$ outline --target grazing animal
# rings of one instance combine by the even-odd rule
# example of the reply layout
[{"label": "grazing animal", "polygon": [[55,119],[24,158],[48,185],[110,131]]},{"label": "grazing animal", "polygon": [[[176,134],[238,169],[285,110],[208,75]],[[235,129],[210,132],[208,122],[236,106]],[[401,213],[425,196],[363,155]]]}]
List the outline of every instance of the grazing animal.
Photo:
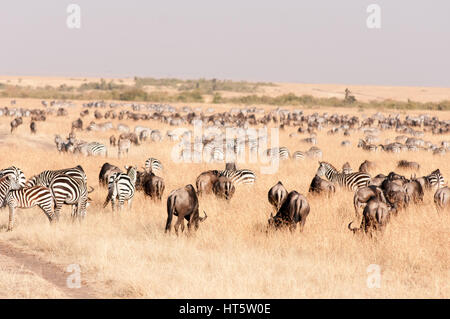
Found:
[{"label": "grazing animal", "polygon": [[132,204],[132,200],[134,196],[135,192],[135,188],[137,167],[131,167],[125,166],[127,173],[115,173],[110,176],[108,183],[108,194],[103,206],[105,208],[111,200],[112,210],[114,213],[115,209],[115,202],[117,198],[119,205],[119,210],[121,210],[123,206],[124,201],[127,200],[128,208],[131,208]]},{"label": "grazing animal", "polygon": [[378,231],[382,232],[386,226],[390,219],[390,210],[387,204],[375,197],[372,197],[367,203],[364,209],[361,224],[359,228],[351,228],[352,221],[348,226],[349,230],[353,231],[355,233],[364,231],[363,232],[372,236],[372,231]]},{"label": "grazing animal", "polygon": [[30,126],[30,130],[31,134],[36,134],[37,130],[36,127],[36,123],[35,121],[31,121]]},{"label": "grazing animal", "polygon": [[236,164],[233,162],[229,163],[226,163],[225,168],[225,170],[237,170]]},{"label": "grazing animal", "polygon": [[342,171],[344,174],[348,174],[352,173],[352,169],[349,163],[347,162],[343,164]]},{"label": "grazing animal", "polygon": [[435,188],[437,189],[442,188],[445,182],[444,178],[439,169],[436,169],[436,170],[432,172],[428,175],[417,179],[424,189],[428,189]]},{"label": "grazing animal", "polygon": [[76,129],[81,130],[83,130],[83,120],[82,122],[81,118],[76,119],[78,120],[72,122],[71,127],[72,131],[75,131]]},{"label": "grazing animal", "polygon": [[385,197],[387,201],[395,210],[397,213],[401,209],[406,207],[409,203],[410,199],[406,191],[401,179],[393,180],[386,179],[382,184],[381,187],[383,190]]},{"label": "grazing animal", "polygon": [[107,186],[110,176],[115,173],[122,173],[122,170],[118,167],[114,165],[108,163],[104,163],[101,168],[99,175],[99,182],[100,186]]},{"label": "grazing animal", "polygon": [[5,176],[10,176],[14,177],[17,187],[13,189],[18,189],[24,187],[26,183],[26,179],[25,175],[21,169],[14,166],[12,166],[7,168],[0,170],[0,178],[4,177]]},{"label": "grazing animal", "polygon": [[415,162],[411,162],[404,160],[400,160],[397,164],[397,168],[408,169],[418,170],[420,169],[420,165],[419,164]]},{"label": "grazing animal", "polygon": [[110,143],[110,146],[114,146],[115,147],[117,142],[116,137],[113,135],[111,135],[109,139]]},{"label": "grazing animal", "polygon": [[449,209],[450,207],[450,189],[447,185],[446,187],[440,188],[435,192],[434,197],[434,202],[438,211],[441,211],[445,209]]},{"label": "grazing animal", "polygon": [[163,178],[157,176],[152,173],[146,173],[146,176],[143,183],[143,187],[144,193],[153,199],[157,199],[161,201],[165,188],[165,184]]},{"label": "grazing animal", "polygon": [[289,227],[291,231],[295,230],[298,223],[300,223],[300,231],[303,231],[306,219],[310,211],[310,207],[306,197],[302,195],[295,191],[291,191],[282,205],[275,216],[273,216],[268,220],[269,226],[273,226],[276,228],[280,228],[285,226]]},{"label": "grazing animal", "polygon": [[281,206],[284,202],[288,194],[288,193],[281,181],[277,181],[279,182],[272,187],[271,188],[268,193],[268,200],[271,205],[272,205],[276,212],[280,209]]},{"label": "grazing animal", "polygon": [[11,129],[11,133],[13,133],[17,128],[18,127],[23,123],[22,117],[18,117],[14,119],[10,122]]},{"label": "grazing animal", "polygon": [[324,192],[329,196],[330,196],[335,193],[336,189],[335,185],[332,183],[328,181],[323,179],[317,175],[315,175],[311,182],[309,190],[309,193],[316,194],[320,194]]},{"label": "grazing animal", "polygon": [[118,143],[118,157],[120,160],[121,154],[127,153],[126,154],[128,157],[129,150],[131,146],[131,144],[130,140],[126,139],[119,138]]},{"label": "grazing animal", "polygon": [[2,207],[5,202],[9,207],[9,221],[7,231],[12,231],[14,223],[15,212],[17,208],[31,208],[38,205],[44,212],[51,223],[54,219],[54,214],[52,210],[53,204],[53,199],[52,194],[49,188],[41,186],[25,187],[18,189],[12,189],[18,186],[13,176],[6,176],[0,179],[0,201]]},{"label": "grazing animal", "polygon": [[383,174],[378,174],[378,175],[372,178],[369,184],[369,186],[372,185],[379,187],[382,185],[382,184],[387,178],[388,177]]},{"label": "grazing animal", "polygon": [[235,185],[246,184],[254,184],[256,180],[256,175],[252,170],[248,169],[241,169],[239,170],[228,170],[218,171],[219,176],[224,176],[230,179]]},{"label": "grazing animal", "polygon": [[213,191],[216,196],[220,198],[223,198],[227,200],[230,200],[233,196],[235,192],[235,187],[231,179],[227,177],[223,176],[219,176],[219,177],[213,186]]},{"label": "grazing animal", "polygon": [[154,158],[148,158],[145,162],[145,170],[148,172],[160,172],[163,170],[163,166],[161,162],[158,159]]},{"label": "grazing animal", "polygon": [[199,205],[197,196],[193,186],[190,184],[182,188],[172,191],[169,195],[167,201],[167,212],[168,216],[165,228],[165,232],[170,232],[173,215],[177,216],[178,220],[174,226],[176,234],[178,235],[178,229],[181,225],[181,231],[184,232],[184,219],[188,220],[188,231],[193,224],[196,231],[197,230],[200,222],[206,220],[207,216],[204,211],[205,217],[199,217]]},{"label": "grazing animal", "polygon": [[382,189],[378,187],[373,185],[368,185],[370,186],[364,187],[359,189],[355,192],[353,202],[354,204],[355,214],[357,217],[360,216],[359,211],[360,208],[364,207],[367,202],[372,199],[375,198],[382,202],[387,203],[387,201],[385,197]]},{"label": "grazing animal", "polygon": [[340,186],[348,189],[355,190],[359,188],[367,186],[370,181],[370,175],[366,173],[356,172],[348,174],[339,173],[336,168],[329,163],[325,162],[319,162],[319,167],[316,174],[320,177],[324,176],[331,182]]},{"label": "grazing animal", "polygon": [[200,196],[204,194],[209,194],[213,192],[213,187],[216,181],[218,180],[219,176],[219,171],[215,170],[210,170],[208,171],[203,172],[197,177],[196,181],[197,195]]},{"label": "grazing animal", "polygon": [[92,142],[90,143],[86,143],[75,146],[74,149],[73,153],[76,154],[80,153],[84,155],[85,156],[107,156],[107,147],[104,145],[100,143],[96,142]]},{"label": "grazing animal", "polygon": [[82,167],[83,166],[78,165],[78,166],[71,168],[56,170],[46,170],[34,176],[27,181],[26,184],[27,187],[36,186],[42,186],[49,187],[52,181],[58,176],[62,175],[66,175],[72,178],[82,180],[86,185],[87,181],[87,177]]},{"label": "grazing animal", "polygon": [[371,161],[365,160],[360,166],[358,170],[359,172],[368,173],[372,170],[376,168],[376,167],[375,163]]},{"label": "grazing animal", "polygon": [[360,139],[358,144],[357,145],[358,148],[362,148],[363,150],[372,152],[376,152],[378,148],[377,145],[367,143],[367,142],[361,139]]},{"label": "grazing animal", "polygon": [[424,193],[423,188],[419,181],[413,179],[405,184],[404,187],[405,191],[408,196],[415,204],[423,202]]}]

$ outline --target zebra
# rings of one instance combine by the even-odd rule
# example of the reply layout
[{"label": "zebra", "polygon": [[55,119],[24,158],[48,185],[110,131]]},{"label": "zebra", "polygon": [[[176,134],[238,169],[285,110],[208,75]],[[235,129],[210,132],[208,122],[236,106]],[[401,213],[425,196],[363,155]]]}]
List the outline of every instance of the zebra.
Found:
[{"label": "zebra", "polygon": [[360,139],[358,144],[357,145],[358,148],[362,148],[362,149],[367,151],[376,152],[378,148],[377,145],[367,143],[365,140]]},{"label": "zebra", "polygon": [[275,147],[275,148],[268,149],[266,152],[267,156],[273,157],[271,158],[277,157],[281,160],[289,159],[290,155],[290,153],[287,147],[278,147],[280,148]]},{"label": "zebra", "polygon": [[137,166],[131,167],[125,166],[127,173],[115,173],[110,176],[108,183],[108,194],[103,206],[104,209],[108,204],[111,200],[112,209],[114,213],[115,209],[115,202],[117,198],[119,202],[119,210],[121,209],[125,200],[127,200],[129,209],[131,208],[132,202],[135,192],[135,186],[137,174]]},{"label": "zebra", "polygon": [[121,154],[125,153],[128,155],[129,150],[131,146],[131,141],[128,139],[119,138],[118,143],[118,158],[120,159]]},{"label": "zebra", "polygon": [[445,182],[444,178],[440,171],[440,169],[436,169],[436,170],[430,173],[429,175],[425,176],[426,184],[433,188],[437,188],[438,189],[443,187]]},{"label": "zebra", "polygon": [[7,231],[12,231],[14,223],[14,217],[16,208],[31,208],[38,205],[44,212],[51,223],[54,219],[54,213],[52,209],[54,203],[52,194],[49,188],[41,186],[25,187],[18,189],[13,189],[17,183],[12,176],[6,176],[0,179],[0,203],[6,203],[9,207],[9,219]]},{"label": "zebra", "polygon": [[86,156],[90,156],[90,155],[94,156],[99,155],[107,157],[107,147],[104,145],[100,143],[96,142],[90,142],[92,143],[87,143],[76,146],[73,152],[75,154],[80,153]]},{"label": "zebra", "polygon": [[305,158],[305,153],[300,151],[296,151],[292,154],[292,158],[295,160],[304,160]]},{"label": "zebra", "polygon": [[353,190],[356,190],[363,187],[368,186],[371,179],[370,175],[365,173],[360,172],[356,172],[348,174],[343,173],[339,173],[337,169],[329,163],[325,162],[319,162],[319,167],[316,174],[320,177],[324,176],[333,183],[337,184],[342,187]]},{"label": "zebra", "polygon": [[242,184],[254,184],[256,180],[256,175],[252,170],[248,169],[240,169],[238,170],[224,170],[218,171],[218,177],[223,176],[227,177],[231,180],[233,184],[237,185]]},{"label": "zebra", "polygon": [[72,205],[72,217],[74,218],[77,216],[84,218],[86,214],[86,211],[88,199],[88,194],[94,190],[92,189],[88,192],[86,185],[81,179],[73,178],[67,175],[61,174],[54,178],[49,186],[53,196],[55,203],[55,208],[54,212],[56,219],[59,219],[59,214],[63,204]]},{"label": "zebra", "polygon": [[82,167],[83,166],[78,165],[78,166],[71,168],[56,170],[46,170],[37,175],[34,176],[27,181],[26,184],[27,187],[36,186],[42,186],[49,187],[54,178],[60,175],[66,175],[73,178],[82,180],[86,185],[87,181],[87,177]]},{"label": "zebra", "polygon": [[151,172],[158,171],[158,172],[162,171],[163,167],[162,163],[157,159],[155,158],[148,158],[145,162],[145,169],[147,172]]},{"label": "zebra", "polygon": [[15,177],[16,182],[18,183],[17,188],[21,188],[25,186],[26,180],[26,179],[25,175],[21,169],[14,166],[13,166],[0,170],[0,178],[9,175]]}]

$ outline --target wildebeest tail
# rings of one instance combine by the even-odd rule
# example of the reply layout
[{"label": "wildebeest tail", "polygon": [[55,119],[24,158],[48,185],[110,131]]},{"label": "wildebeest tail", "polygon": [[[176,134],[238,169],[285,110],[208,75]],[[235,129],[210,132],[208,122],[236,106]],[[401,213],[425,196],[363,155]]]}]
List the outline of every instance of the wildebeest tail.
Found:
[{"label": "wildebeest tail", "polygon": [[171,224],[173,216],[175,212],[175,208],[176,196],[169,196],[167,202],[167,211],[168,215],[165,230],[165,232],[170,231]]}]

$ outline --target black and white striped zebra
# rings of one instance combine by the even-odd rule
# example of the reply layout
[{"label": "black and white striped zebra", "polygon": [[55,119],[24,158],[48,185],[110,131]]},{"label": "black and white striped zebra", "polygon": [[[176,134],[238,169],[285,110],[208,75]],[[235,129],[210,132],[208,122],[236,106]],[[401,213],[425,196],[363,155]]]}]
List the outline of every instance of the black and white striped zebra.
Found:
[{"label": "black and white striped zebra", "polygon": [[287,147],[282,147],[284,146],[277,148],[272,148],[267,150],[266,152],[267,156],[271,157],[272,158],[277,157],[281,160],[284,160],[289,159],[290,155],[290,153]]},{"label": "black and white striped zebra", "polygon": [[370,175],[365,173],[360,172],[356,172],[348,174],[338,172],[338,171],[334,166],[329,163],[325,162],[319,162],[319,167],[316,174],[320,177],[324,176],[331,182],[340,186],[340,187],[344,187],[348,189],[355,190],[364,187],[368,185],[371,179]]},{"label": "black and white striped zebra", "polygon": [[148,158],[145,162],[145,170],[148,172],[160,172],[163,170],[163,166],[161,162],[158,159],[154,158]]},{"label": "black and white striped zebra", "polygon": [[88,143],[77,145],[74,149],[74,154],[80,153],[84,155],[85,156],[107,156],[107,147],[103,144],[96,142],[90,142],[92,143]]},{"label": "black and white striped zebra", "polygon": [[132,202],[135,192],[135,186],[137,174],[137,167],[126,167],[128,173],[115,173],[110,176],[108,183],[108,194],[103,206],[106,207],[111,200],[112,209],[114,213],[115,209],[115,203],[117,199],[119,203],[119,211],[123,206],[124,201],[127,200],[129,209],[131,208]]},{"label": "black and white striped zebra", "polygon": [[292,158],[295,160],[304,160],[306,156],[304,152],[299,151],[295,151],[292,155]]},{"label": "black and white striped zebra", "polygon": [[0,179],[0,204],[4,203],[9,206],[9,221],[7,231],[13,230],[15,212],[17,208],[31,208],[38,205],[44,212],[51,223],[54,219],[54,213],[52,209],[54,201],[51,191],[49,188],[41,186],[25,187],[18,189],[13,189],[15,182],[16,184],[14,177],[10,176],[6,176]]},{"label": "black and white striped zebra", "polygon": [[79,165],[72,168],[63,169],[59,170],[46,170],[36,175],[31,178],[26,182],[26,186],[30,187],[38,185],[42,186],[49,187],[54,178],[60,175],[67,175],[73,178],[80,179],[86,184],[87,182],[87,177],[82,167]]},{"label": "black and white striped zebra", "polygon": [[238,170],[224,170],[218,171],[218,176],[224,176],[230,179],[235,185],[244,184],[254,184],[256,180],[256,175],[252,170],[248,169],[240,169]]},{"label": "black and white striped zebra", "polygon": [[18,184],[17,183],[17,188],[25,187],[26,179],[25,175],[21,169],[14,166],[12,166],[1,170],[0,171],[0,178],[4,177],[9,175],[14,177]]},{"label": "black and white striped zebra", "polygon": [[86,185],[83,180],[76,178],[71,177],[67,175],[61,174],[54,178],[49,186],[55,201],[55,208],[54,212],[57,219],[59,219],[59,214],[63,204],[70,205],[72,206],[72,218],[79,217],[84,218],[86,214],[87,209],[88,195],[88,191]]},{"label": "black and white striped zebra", "polygon": [[426,184],[430,186],[432,188],[439,188],[443,187],[445,182],[444,178],[439,169],[438,169],[428,174],[430,175],[425,176],[426,182]]}]

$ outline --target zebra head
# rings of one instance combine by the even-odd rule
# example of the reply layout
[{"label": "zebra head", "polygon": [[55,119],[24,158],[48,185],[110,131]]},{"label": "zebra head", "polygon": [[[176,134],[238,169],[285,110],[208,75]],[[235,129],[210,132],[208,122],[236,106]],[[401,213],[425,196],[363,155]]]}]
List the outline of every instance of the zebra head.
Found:
[{"label": "zebra head", "polygon": [[125,166],[125,168],[127,172],[127,174],[130,178],[134,185],[136,183],[137,175],[137,166]]}]

